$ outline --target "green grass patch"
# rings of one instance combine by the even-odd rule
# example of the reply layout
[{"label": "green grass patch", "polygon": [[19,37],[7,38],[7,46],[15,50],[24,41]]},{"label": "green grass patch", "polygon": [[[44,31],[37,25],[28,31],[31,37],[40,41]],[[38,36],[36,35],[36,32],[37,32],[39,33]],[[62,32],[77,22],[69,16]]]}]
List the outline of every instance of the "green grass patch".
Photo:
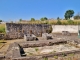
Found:
[{"label": "green grass patch", "polygon": [[0,24],[0,33],[5,33],[5,24]]},{"label": "green grass patch", "polygon": [[36,51],[40,50],[36,47],[35,50]]}]

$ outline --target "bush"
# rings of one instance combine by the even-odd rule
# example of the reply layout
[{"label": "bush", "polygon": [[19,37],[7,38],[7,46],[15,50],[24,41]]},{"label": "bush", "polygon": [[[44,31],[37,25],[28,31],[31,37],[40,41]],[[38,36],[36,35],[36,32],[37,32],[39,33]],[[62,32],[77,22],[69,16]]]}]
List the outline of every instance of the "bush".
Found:
[{"label": "bush", "polygon": [[62,24],[60,20],[57,20],[57,24],[60,25]]},{"label": "bush", "polygon": [[80,25],[80,22],[78,22],[78,25]]},{"label": "bush", "polygon": [[33,18],[31,18],[31,21],[35,21],[35,19]]},{"label": "bush", "polygon": [[67,25],[68,23],[67,22],[63,22],[62,25]]},{"label": "bush", "polygon": [[0,24],[0,33],[5,33],[5,25],[4,24]]},{"label": "bush", "polygon": [[75,20],[74,25],[78,25],[78,21],[77,23]]},{"label": "bush", "polygon": [[74,25],[74,21],[73,20],[69,20],[67,21],[69,25]]},{"label": "bush", "polygon": [[4,33],[5,32],[5,28],[0,28],[0,33]]}]

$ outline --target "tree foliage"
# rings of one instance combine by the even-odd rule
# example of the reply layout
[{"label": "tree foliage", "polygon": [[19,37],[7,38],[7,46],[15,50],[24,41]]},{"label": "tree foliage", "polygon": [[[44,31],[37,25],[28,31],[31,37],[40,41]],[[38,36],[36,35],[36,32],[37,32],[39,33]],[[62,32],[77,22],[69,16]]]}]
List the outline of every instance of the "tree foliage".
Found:
[{"label": "tree foliage", "polygon": [[74,12],[73,10],[68,10],[66,11],[64,16],[66,20],[71,18],[72,16],[73,18]]},{"label": "tree foliage", "polygon": [[47,17],[43,17],[39,20],[44,21],[49,19]]},{"label": "tree foliage", "polygon": [[20,23],[22,20],[23,19],[19,19]]},{"label": "tree foliage", "polygon": [[80,19],[80,14],[78,12],[78,14],[74,16],[74,19]]},{"label": "tree foliage", "polygon": [[31,18],[31,21],[35,21],[35,18]]},{"label": "tree foliage", "polygon": [[57,20],[60,20],[59,16],[58,18],[57,16]]},{"label": "tree foliage", "polygon": [[3,21],[1,20],[0,20],[1,23]]},{"label": "tree foliage", "polygon": [[44,17],[44,20],[48,20],[48,18],[46,17]]}]

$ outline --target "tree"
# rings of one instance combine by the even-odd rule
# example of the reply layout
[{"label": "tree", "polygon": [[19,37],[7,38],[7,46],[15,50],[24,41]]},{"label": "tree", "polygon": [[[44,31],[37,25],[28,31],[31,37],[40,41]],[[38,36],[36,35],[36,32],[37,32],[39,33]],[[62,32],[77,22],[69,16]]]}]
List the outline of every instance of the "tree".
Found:
[{"label": "tree", "polygon": [[3,21],[1,20],[0,20],[1,23]]},{"label": "tree", "polygon": [[66,11],[64,16],[66,20],[71,18],[72,16],[73,18],[74,12],[73,10],[68,10]]},{"label": "tree", "polygon": [[19,19],[20,23],[22,20],[23,19]]},{"label": "tree", "polygon": [[43,17],[39,20],[44,21],[49,19],[47,17]]},{"label": "tree", "polygon": [[35,21],[35,19],[33,18],[31,18],[31,21]]},{"label": "tree", "polygon": [[78,14],[74,16],[74,19],[80,19],[80,13],[78,13]]},{"label": "tree", "polygon": [[44,17],[44,20],[48,20],[48,18],[46,17]]},{"label": "tree", "polygon": [[60,20],[59,16],[58,18],[57,16],[57,20]]},{"label": "tree", "polygon": [[39,19],[42,21],[44,21],[44,18]]}]

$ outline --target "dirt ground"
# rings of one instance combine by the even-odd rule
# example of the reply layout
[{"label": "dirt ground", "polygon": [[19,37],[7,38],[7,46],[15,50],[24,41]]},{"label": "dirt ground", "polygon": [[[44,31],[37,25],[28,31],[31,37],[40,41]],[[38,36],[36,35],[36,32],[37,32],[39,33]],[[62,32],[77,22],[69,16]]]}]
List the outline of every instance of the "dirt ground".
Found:
[{"label": "dirt ground", "polygon": [[10,44],[16,42],[21,42],[25,39],[16,39],[12,40],[1,40],[0,43],[0,53],[4,53],[2,54],[6,53],[7,50]]}]

